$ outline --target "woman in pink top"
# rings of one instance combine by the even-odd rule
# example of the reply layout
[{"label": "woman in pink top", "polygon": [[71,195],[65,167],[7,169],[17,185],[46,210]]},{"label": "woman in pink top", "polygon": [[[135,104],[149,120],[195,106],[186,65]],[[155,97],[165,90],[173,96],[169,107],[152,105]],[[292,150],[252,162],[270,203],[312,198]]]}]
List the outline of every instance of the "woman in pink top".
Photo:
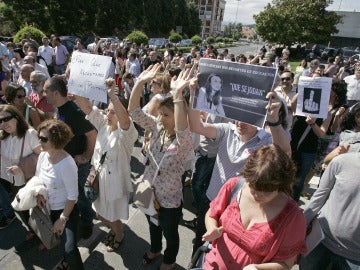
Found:
[{"label": "woman in pink top", "polygon": [[295,177],[295,168],[290,158],[277,145],[269,145],[256,150],[249,158],[244,168],[241,176],[245,181],[237,196],[228,203],[232,190],[240,177],[233,178],[226,182],[215,199],[211,203],[205,220],[207,231],[203,237],[203,241],[212,241],[213,248],[205,257],[204,269],[241,269],[245,270],[262,269],[291,269],[300,253],[306,252],[305,240],[306,224],[303,214],[295,202],[290,196]]}]

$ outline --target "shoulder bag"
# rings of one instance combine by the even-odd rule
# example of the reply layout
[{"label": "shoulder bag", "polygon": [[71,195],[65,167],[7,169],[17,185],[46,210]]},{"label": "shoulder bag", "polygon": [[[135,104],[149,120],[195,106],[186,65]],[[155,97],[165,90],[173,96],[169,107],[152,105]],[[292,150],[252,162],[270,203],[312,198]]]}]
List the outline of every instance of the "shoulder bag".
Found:
[{"label": "shoulder bag", "polygon": [[99,172],[102,165],[104,163],[107,152],[106,152],[101,156],[99,164],[97,169],[92,165],[90,169],[90,171],[84,186],[84,190],[85,196],[90,202],[94,202],[98,197],[99,191]]},{"label": "shoulder bag", "polygon": [[48,209],[46,207],[40,208],[37,206],[30,210],[29,225],[37,236],[38,236],[47,249],[51,249],[57,246],[60,242],[60,237],[59,237],[54,233],[53,232],[53,223],[52,223]]},{"label": "shoulder bag", "polygon": [[26,135],[25,135],[22,141],[21,151],[20,154],[18,166],[20,167],[23,172],[25,181],[26,182],[35,175],[36,168],[37,164],[38,157],[39,155],[33,152],[27,156],[25,157],[23,157],[23,153],[25,138]]}]

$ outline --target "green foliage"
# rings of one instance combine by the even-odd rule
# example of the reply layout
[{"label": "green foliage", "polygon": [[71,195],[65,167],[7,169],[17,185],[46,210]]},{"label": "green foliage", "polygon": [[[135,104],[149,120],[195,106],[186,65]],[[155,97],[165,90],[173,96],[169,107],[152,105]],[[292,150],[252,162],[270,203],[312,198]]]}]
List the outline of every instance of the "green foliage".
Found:
[{"label": "green foliage", "polygon": [[53,0],[49,1],[39,0],[32,0],[30,4],[24,4],[24,0],[4,0],[0,2],[0,12],[3,16],[0,25],[0,33],[10,35],[14,34],[24,24],[32,25],[44,31],[49,35],[52,33],[59,35],[74,35],[78,36],[97,35],[104,36],[115,35],[123,37],[135,29],[139,29],[151,37],[156,37],[167,36],[171,29],[176,29],[177,26],[182,26],[182,35],[192,36],[200,32],[200,27],[201,23],[198,17],[198,13],[197,6],[192,1],[180,0],[91,0],[84,1],[80,0],[67,1],[61,0]]},{"label": "green foliage", "polygon": [[211,44],[215,42],[215,38],[211,36],[210,35],[207,39],[206,37],[206,42],[210,44]]},{"label": "green foliage", "polygon": [[148,42],[148,38],[146,34],[140,31],[136,30],[135,30],[131,32],[126,38],[132,42],[133,43],[137,43],[135,44],[140,45],[142,43],[146,43]]},{"label": "green foliage", "polygon": [[195,45],[201,44],[202,42],[202,38],[198,35],[194,35],[191,39],[191,43]]},{"label": "green foliage", "polygon": [[243,35],[242,32],[242,26],[244,26],[240,23],[230,23],[226,25],[225,24],[224,31],[224,36],[227,37],[241,37]]},{"label": "green foliage", "polygon": [[26,25],[26,26],[22,28],[15,34],[14,38],[14,42],[17,43],[21,42],[25,37],[26,32],[31,34],[31,38],[38,42],[40,45],[41,43],[41,39],[46,35],[42,31],[32,26],[30,26]]},{"label": "green foliage", "polygon": [[256,24],[256,32],[265,40],[271,42],[289,45],[297,43],[327,43],[330,39],[332,34],[338,33],[336,26],[341,20],[341,16],[332,11],[327,11],[326,8],[330,3],[332,1],[294,0],[273,0],[272,4],[268,4],[264,10],[254,17]]},{"label": "green foliage", "polygon": [[222,37],[216,37],[215,41],[216,39],[216,42],[224,42],[224,38]]},{"label": "green foliage", "polygon": [[174,43],[177,43],[181,41],[182,40],[182,36],[178,33],[174,33],[169,36],[169,40]]},{"label": "green foliage", "polygon": [[230,38],[226,37],[225,36],[224,41],[225,43],[229,43],[230,42]]}]

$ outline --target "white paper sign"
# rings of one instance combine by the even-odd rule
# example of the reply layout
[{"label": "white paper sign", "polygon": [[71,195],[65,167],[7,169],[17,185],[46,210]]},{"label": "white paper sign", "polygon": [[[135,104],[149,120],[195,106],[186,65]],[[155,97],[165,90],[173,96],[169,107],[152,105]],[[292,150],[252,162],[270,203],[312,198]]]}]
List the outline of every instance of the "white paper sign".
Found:
[{"label": "white paper sign", "polygon": [[328,115],[328,108],[330,96],[332,82],[332,78],[324,77],[316,77],[314,78],[302,76],[299,78],[298,89],[298,95],[296,111],[296,115],[306,116],[310,115],[314,118],[321,118],[326,119]]},{"label": "white paper sign", "polygon": [[90,100],[94,100],[102,102],[107,104],[107,91],[105,81],[108,78],[111,66],[111,57],[92,54],[76,52],[73,52],[71,60],[71,69],[70,76],[68,84],[68,89],[69,93],[75,94],[81,96],[89,98]]}]

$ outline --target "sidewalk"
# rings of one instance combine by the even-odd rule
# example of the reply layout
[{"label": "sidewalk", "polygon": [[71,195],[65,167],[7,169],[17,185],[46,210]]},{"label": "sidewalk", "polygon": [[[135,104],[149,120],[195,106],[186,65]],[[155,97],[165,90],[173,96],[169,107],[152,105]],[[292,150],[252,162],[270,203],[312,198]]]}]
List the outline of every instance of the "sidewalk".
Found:
[{"label": "sidewalk", "polygon": [[[150,238],[147,220],[142,212],[130,204],[130,211],[129,220],[124,223],[124,231],[125,237],[123,243],[117,252],[110,253],[106,251],[104,245],[100,242],[105,236],[109,229],[100,222],[95,220],[94,232],[91,238],[87,240],[80,240],[78,244],[84,265],[86,270],[93,270],[128,269],[132,270],[143,269],[158,269],[162,260],[160,256],[152,265],[145,267],[142,266],[142,256],[149,248]],[[54,269],[57,264],[61,261],[62,255],[59,247],[51,250],[38,251],[38,246],[41,242],[36,239],[29,241],[24,241],[25,237],[25,232],[18,221],[16,220],[11,226],[0,231],[0,269],[5,270],[18,270],[27,269],[31,270],[44,269]],[[180,242],[180,246],[179,253],[177,257],[177,269],[186,269],[191,258],[192,248],[192,240],[194,237],[194,232],[190,229],[182,225],[179,226]],[[191,191],[190,187],[185,187],[185,202],[183,212],[183,218],[186,220],[191,220],[195,217],[194,210],[191,205]],[[319,177],[313,177],[310,183],[310,194],[314,191],[319,181]],[[142,173],[140,167],[139,168],[133,175],[135,179],[141,177]],[[133,162],[140,166],[139,155],[134,155]],[[301,197],[302,201],[300,208],[304,208],[309,202]],[[294,266],[292,270],[297,270],[298,266]],[[165,242],[163,239],[163,245],[165,248]]]}]

